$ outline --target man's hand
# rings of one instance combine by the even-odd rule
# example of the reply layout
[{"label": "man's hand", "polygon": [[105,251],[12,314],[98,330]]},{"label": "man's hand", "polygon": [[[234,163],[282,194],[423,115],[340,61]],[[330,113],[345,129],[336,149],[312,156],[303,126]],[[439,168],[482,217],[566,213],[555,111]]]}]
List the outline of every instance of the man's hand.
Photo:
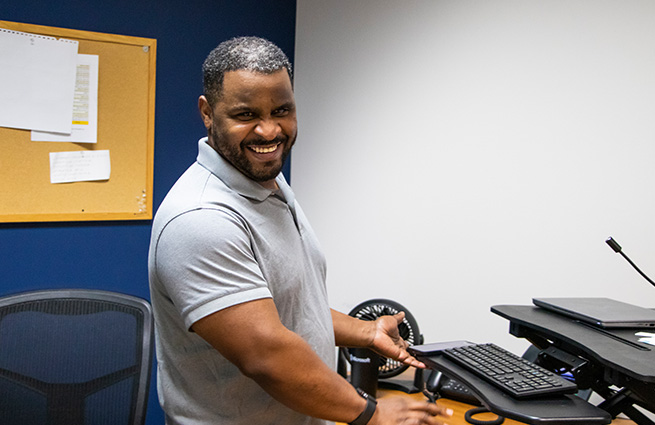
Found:
[{"label": "man's hand", "polygon": [[335,334],[335,339],[337,346],[346,347],[358,347],[371,349],[385,357],[400,361],[408,365],[420,368],[426,368],[425,364],[417,360],[407,352],[408,343],[399,335],[398,325],[404,320],[405,313],[401,312],[395,315],[388,315],[382,316],[373,321],[363,320],[332,310],[332,315]]},{"label": "man's hand", "polygon": [[383,356],[402,362],[408,365],[420,368],[426,368],[425,364],[412,357],[407,351],[408,343],[399,335],[398,325],[404,320],[405,314],[403,311],[392,316],[391,315],[381,316],[375,320],[375,332],[369,348]]},{"label": "man's hand", "polygon": [[386,397],[378,400],[377,410],[369,422],[369,425],[413,425],[417,424],[440,425],[445,425],[445,422],[436,416],[447,417],[451,417],[454,412],[450,409],[445,408],[433,403],[412,400],[402,397]]}]

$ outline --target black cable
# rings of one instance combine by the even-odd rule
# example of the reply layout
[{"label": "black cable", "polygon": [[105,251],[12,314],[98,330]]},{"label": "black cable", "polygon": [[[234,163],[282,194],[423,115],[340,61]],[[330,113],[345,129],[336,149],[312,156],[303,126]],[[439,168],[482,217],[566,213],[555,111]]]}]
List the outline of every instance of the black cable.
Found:
[{"label": "black cable", "polygon": [[615,252],[620,254],[623,258],[627,260],[630,265],[643,277],[650,283],[655,287],[655,282],[652,280],[644,273],[637,267],[635,263],[629,259],[627,255],[622,252],[622,248],[611,236],[605,241]]},{"label": "black cable", "polygon": [[639,269],[625,254],[621,251],[618,253],[621,254],[638,273],[643,277],[650,283],[655,286],[655,282],[654,282]]},{"label": "black cable", "polygon": [[482,413],[491,413],[488,409],[484,407],[477,407],[468,410],[465,414],[465,420],[469,423],[475,425],[499,425],[503,423],[505,418],[499,415],[498,414],[496,419],[485,421],[472,418],[474,415]]}]

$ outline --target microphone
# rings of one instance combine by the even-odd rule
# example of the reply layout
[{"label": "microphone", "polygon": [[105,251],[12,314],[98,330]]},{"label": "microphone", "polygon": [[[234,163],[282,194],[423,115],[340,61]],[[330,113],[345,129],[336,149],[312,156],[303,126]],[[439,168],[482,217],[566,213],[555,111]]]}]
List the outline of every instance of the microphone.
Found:
[{"label": "microphone", "polygon": [[615,252],[621,254],[638,273],[654,286],[655,286],[655,282],[648,277],[623,253],[620,245],[611,237],[610,237],[605,241]]}]

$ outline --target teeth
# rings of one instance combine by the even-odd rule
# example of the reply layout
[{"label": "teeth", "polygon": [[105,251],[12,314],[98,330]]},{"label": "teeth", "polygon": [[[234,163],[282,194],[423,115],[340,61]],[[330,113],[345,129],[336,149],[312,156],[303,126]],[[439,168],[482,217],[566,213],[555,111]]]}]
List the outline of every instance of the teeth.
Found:
[{"label": "teeth", "polygon": [[268,146],[251,146],[250,148],[257,153],[261,154],[274,152],[277,148],[277,143],[276,145]]}]

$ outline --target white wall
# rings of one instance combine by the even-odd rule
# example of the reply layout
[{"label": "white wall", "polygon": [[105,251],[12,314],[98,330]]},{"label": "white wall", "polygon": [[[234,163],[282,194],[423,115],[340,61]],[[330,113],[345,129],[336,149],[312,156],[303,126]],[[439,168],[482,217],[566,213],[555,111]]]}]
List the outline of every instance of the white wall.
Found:
[{"label": "white wall", "polygon": [[298,0],[295,90],[299,109],[300,131],[292,162],[292,184],[327,253],[331,306],[346,312],[363,300],[378,297],[394,299],[407,307],[417,319],[427,342],[458,339],[497,343],[520,354],[528,344],[509,335],[507,321],[488,311],[495,304],[530,304],[533,296],[604,296],[655,308],[655,290],[604,243],[611,234],[642,269],[655,277],[655,170],[655,2],[628,0],[496,0],[482,1]]}]

